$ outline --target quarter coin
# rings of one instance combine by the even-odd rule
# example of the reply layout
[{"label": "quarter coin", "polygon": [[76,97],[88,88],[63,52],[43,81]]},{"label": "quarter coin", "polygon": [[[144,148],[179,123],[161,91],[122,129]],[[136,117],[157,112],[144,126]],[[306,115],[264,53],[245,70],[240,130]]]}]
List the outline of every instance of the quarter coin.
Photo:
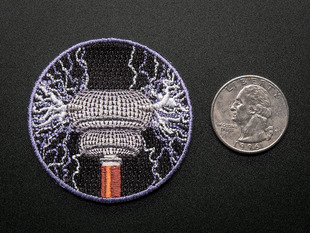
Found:
[{"label": "quarter coin", "polygon": [[288,104],[284,95],[277,85],[265,78],[255,75],[245,75],[233,79],[228,82],[219,90],[214,99],[212,104],[211,115],[212,124],[215,131],[220,140],[228,147],[236,151],[244,153],[255,153],[267,150],[278,142],[286,130],[288,122],[289,114]]}]

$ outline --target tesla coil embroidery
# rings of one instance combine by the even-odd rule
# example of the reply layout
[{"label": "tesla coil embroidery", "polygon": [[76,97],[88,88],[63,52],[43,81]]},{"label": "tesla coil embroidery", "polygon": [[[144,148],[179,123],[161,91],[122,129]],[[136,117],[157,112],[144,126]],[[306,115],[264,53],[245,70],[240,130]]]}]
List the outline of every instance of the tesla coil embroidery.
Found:
[{"label": "tesla coil embroidery", "polygon": [[169,178],[179,165],[184,156],[190,140],[192,112],[188,93],[184,84],[178,73],[165,59],[155,52],[144,46],[130,41],[115,39],[102,39],[84,42],[76,45],[62,53],[44,70],[36,84],[33,91],[29,108],[29,129],[33,145],[39,159],[51,176],[63,187],[76,194],[85,198],[101,202],[112,202],[129,200],[145,194],[155,189]]}]

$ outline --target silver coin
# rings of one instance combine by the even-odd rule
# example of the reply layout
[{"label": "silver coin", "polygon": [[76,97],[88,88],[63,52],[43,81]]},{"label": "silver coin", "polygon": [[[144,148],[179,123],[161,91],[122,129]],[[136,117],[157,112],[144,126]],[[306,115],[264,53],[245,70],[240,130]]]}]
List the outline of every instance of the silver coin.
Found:
[{"label": "silver coin", "polygon": [[211,118],[213,127],[217,135],[222,142],[233,150],[244,153],[256,153],[268,149],[277,143],[287,128],[289,113],[288,105],[285,97],[281,90],[276,85],[266,78],[254,75],[245,75],[233,79],[226,83],[218,92],[213,100],[211,112]]}]

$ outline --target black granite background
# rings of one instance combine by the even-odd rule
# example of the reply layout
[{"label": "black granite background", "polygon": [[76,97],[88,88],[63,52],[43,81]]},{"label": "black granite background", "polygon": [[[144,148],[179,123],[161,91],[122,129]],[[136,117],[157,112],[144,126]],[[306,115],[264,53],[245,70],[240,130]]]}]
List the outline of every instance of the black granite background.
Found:
[{"label": "black granite background", "polygon": [[[0,171],[1,193],[0,232],[7,232],[295,232],[310,232],[310,153],[309,139],[310,81],[310,4],[309,0],[256,1],[220,0],[186,1],[23,1],[3,0],[0,4],[1,57],[0,97],[1,103],[0,146],[1,156]],[[188,152],[179,170],[160,189],[146,196],[127,203],[115,204],[100,204],[82,199],[59,187],[44,170],[34,154],[28,133],[27,123],[29,98],[35,82],[44,68],[60,53],[75,44],[86,40],[109,37],[128,39],[141,43],[163,55],[178,70],[188,89],[193,107],[194,119],[192,139]],[[242,155],[227,148],[216,137],[211,126],[210,111],[212,101],[219,88],[232,78],[247,74],[256,74],[267,78],[279,86],[287,98],[290,109],[289,126],[284,136],[276,146],[266,152],[253,156]]]}]

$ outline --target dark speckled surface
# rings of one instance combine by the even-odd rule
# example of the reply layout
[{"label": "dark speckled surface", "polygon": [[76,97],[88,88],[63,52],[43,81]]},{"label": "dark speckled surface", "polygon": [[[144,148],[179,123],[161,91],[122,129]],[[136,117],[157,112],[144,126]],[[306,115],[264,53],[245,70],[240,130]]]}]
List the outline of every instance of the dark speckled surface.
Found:
[{"label": "dark speckled surface", "polygon": [[[310,2],[305,0],[261,1],[227,1],[221,0],[191,1],[12,1],[3,0],[0,4],[1,55],[0,60],[1,73],[0,98],[1,102],[0,149],[1,156],[0,171],[1,192],[0,232],[6,232],[246,232],[310,232],[310,147],[309,142],[310,90]],[[110,37],[128,39],[147,46],[169,60],[178,71],[189,91],[194,117],[192,139],[186,156],[178,171],[159,189],[149,195],[126,203],[116,204],[98,204],[75,196],[58,186],[43,169],[32,148],[27,126],[27,109],[32,89],[42,70],[60,53],[73,45],[86,40]],[[265,77],[278,85],[286,96],[290,110],[289,125],[284,136],[276,146],[266,152],[253,156],[242,155],[229,149],[219,141],[212,129],[210,115],[211,103],[216,93],[223,84],[236,76],[253,74]]]}]

